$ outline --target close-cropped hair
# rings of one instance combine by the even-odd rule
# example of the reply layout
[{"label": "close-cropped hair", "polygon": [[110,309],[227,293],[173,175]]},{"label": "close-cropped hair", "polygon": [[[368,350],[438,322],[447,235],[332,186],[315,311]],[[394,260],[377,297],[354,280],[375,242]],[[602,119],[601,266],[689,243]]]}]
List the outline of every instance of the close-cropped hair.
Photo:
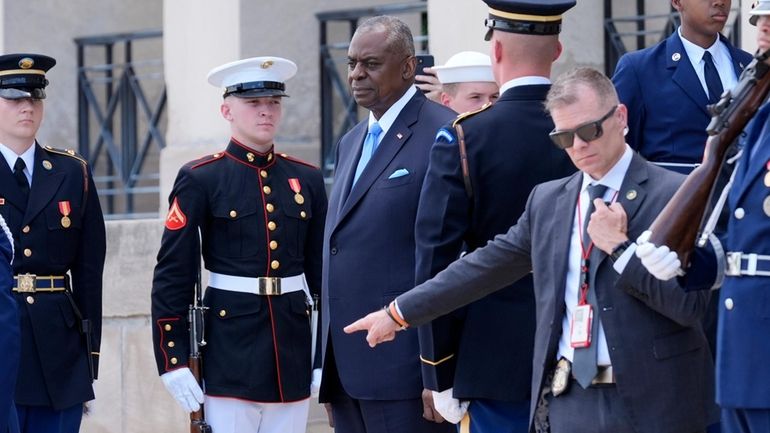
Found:
[{"label": "close-cropped hair", "polygon": [[553,83],[545,101],[545,108],[549,113],[555,108],[573,104],[577,101],[577,89],[581,86],[585,86],[592,90],[597,95],[604,105],[616,105],[620,103],[614,86],[610,79],[606,77],[603,73],[595,69],[586,67],[580,67],[571,70],[559,76]]},{"label": "close-cropped hair", "polygon": [[404,22],[397,18],[392,16],[383,15],[370,18],[362,22],[356,30],[356,33],[375,30],[383,29],[387,31],[387,37],[385,43],[388,49],[397,54],[402,54],[405,56],[414,56],[415,52],[413,36],[410,29]]}]

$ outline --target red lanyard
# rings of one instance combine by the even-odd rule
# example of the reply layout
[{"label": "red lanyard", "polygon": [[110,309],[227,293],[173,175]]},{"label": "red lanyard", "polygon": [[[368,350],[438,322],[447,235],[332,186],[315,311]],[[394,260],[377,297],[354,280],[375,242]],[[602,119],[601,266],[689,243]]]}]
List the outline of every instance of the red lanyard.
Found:
[{"label": "red lanyard", "polygon": [[[589,266],[589,258],[594,245],[593,239],[589,244],[587,248],[584,246],[583,237],[583,230],[581,206],[580,207],[582,191],[578,196],[576,207],[576,211],[578,216],[579,236],[581,255],[580,271],[581,279],[582,280],[579,287],[580,295],[578,305],[587,305],[587,295],[589,288],[588,280]],[[618,191],[616,191],[613,196],[611,203],[615,202],[618,195]]]}]

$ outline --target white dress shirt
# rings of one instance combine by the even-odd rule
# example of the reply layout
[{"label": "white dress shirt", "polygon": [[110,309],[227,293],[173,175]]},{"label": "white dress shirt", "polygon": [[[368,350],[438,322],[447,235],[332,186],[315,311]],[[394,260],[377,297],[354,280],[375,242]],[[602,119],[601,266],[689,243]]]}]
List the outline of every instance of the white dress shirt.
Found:
[{"label": "white dress shirt", "polygon": [[30,185],[31,185],[34,168],[35,145],[30,146],[22,155],[18,155],[12,150],[0,142],[0,150],[12,173],[17,159],[17,158],[21,157],[26,166],[24,173]]},{"label": "white dress shirt", "polygon": [[409,88],[400,99],[390,106],[386,112],[382,115],[380,119],[376,119],[373,113],[370,110],[368,121],[367,131],[373,123],[377,122],[382,130],[378,137],[378,144],[380,143],[404,107],[417,92],[417,88],[413,85],[409,87]]},{"label": "white dress shirt", "polygon": [[724,90],[732,89],[738,81],[728,47],[717,37],[714,43],[709,48],[705,49],[689,41],[682,36],[681,27],[678,30],[678,34],[684,46],[687,56],[693,67],[697,75],[706,95],[708,95],[708,89],[705,78],[705,64],[703,57],[705,51],[709,51],[711,54],[722,84]]},{"label": "white dress shirt", "polygon": [[[570,344],[570,326],[574,311],[578,304],[580,279],[581,249],[581,236],[582,228],[579,222],[586,221],[589,202],[589,196],[587,188],[590,184],[599,184],[607,186],[603,201],[612,201],[616,199],[631,161],[633,154],[628,145],[620,159],[601,180],[592,179],[588,174],[583,173],[582,183],[579,202],[580,206],[575,215],[572,227],[569,251],[564,302],[566,306],[566,312],[562,322],[562,333],[559,343],[557,359],[563,357],[571,361],[573,360],[574,349]],[[597,344],[597,365],[602,366],[612,365],[608,350],[605,333],[601,320],[601,311],[594,311],[594,315],[599,317],[597,339],[590,344]],[[595,286],[588,289],[595,290]]]},{"label": "white dress shirt", "polygon": [[501,86],[499,90],[499,94],[502,95],[506,91],[514,87],[528,85],[544,85],[551,84],[551,80],[549,78],[540,76],[524,76],[526,77],[521,77],[508,81]]}]

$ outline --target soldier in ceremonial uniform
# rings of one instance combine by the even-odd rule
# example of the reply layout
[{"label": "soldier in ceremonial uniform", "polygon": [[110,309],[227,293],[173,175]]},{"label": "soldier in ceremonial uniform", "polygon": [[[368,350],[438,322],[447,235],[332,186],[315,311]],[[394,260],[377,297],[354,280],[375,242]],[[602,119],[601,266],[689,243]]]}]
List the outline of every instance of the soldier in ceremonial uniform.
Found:
[{"label": "soldier in ceremonial uniform", "polygon": [[[562,52],[558,38],[562,14],[576,3],[567,0],[535,1],[489,0],[490,17],[487,21],[492,66],[497,82],[502,83],[499,100],[494,104],[462,115],[439,131],[431,153],[429,169],[421,192],[416,225],[417,257],[416,283],[426,281],[457,259],[464,248],[471,251],[484,245],[496,235],[503,233],[520,217],[532,188],[539,183],[569,175],[576,170],[567,155],[552,145],[548,136],[554,125],[543,105],[550,86],[551,64]],[[468,423],[471,432],[522,432],[527,431],[531,382],[531,365],[535,324],[535,310],[532,278],[528,276],[512,285],[418,329],[425,387],[440,392],[433,394],[437,409],[449,421]],[[470,400],[470,416],[462,418]],[[501,328],[506,332],[489,332]]]},{"label": "soldier in ceremonial uniform", "polygon": [[51,57],[35,54],[8,54],[0,57],[0,150],[4,163],[0,162],[0,213],[7,223],[14,240],[16,254],[13,262],[14,282],[13,293],[19,308],[21,332],[21,356],[15,396],[21,431],[29,433],[68,433],[78,432],[83,412],[83,403],[94,398],[92,381],[97,375],[101,325],[102,275],[105,256],[105,227],[97,194],[87,162],[74,152],[40,145],[35,138],[43,116],[44,89],[48,83],[45,74],[56,62]]},{"label": "soldier in ceremonial uniform", "polygon": [[[230,123],[231,137],[224,151],[187,163],[179,172],[169,199],[170,206],[155,271],[152,292],[152,313],[156,362],[165,386],[187,412],[197,410],[205,398],[206,418],[215,433],[305,432],[311,389],[311,328],[309,321],[313,295],[320,294],[323,230],[327,201],[321,172],[315,167],[275,151],[273,139],[281,121],[285,82],[297,72],[295,63],[278,57],[257,57],[229,63],[210,71],[208,82],[225,90],[220,114]],[[186,363],[190,351],[187,317],[200,260],[200,251],[211,274],[203,302],[206,307],[203,372],[204,390],[199,387]]]}]

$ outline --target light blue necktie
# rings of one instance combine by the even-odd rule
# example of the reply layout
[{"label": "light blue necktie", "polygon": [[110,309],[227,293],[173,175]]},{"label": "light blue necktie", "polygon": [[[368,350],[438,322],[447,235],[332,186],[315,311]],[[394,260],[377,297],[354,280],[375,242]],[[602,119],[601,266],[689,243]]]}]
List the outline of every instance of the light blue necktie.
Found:
[{"label": "light blue necktie", "polygon": [[361,155],[356,170],[353,182],[353,186],[357,181],[376,150],[378,145],[378,136],[382,133],[382,129],[379,124],[376,122],[369,127],[369,130],[365,138]]}]

